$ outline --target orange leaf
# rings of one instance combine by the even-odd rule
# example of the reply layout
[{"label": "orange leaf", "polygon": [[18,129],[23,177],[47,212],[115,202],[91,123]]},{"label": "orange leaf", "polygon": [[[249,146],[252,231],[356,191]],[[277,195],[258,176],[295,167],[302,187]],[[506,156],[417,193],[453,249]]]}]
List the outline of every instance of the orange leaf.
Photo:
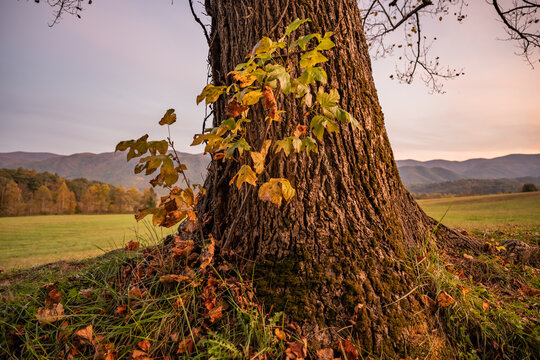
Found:
[{"label": "orange leaf", "polygon": [[63,298],[60,292],[56,289],[52,289],[48,294],[49,299],[54,303],[59,303],[62,299]]},{"label": "orange leaf", "polygon": [[324,348],[326,349],[321,349],[316,351],[317,359],[320,360],[334,360],[334,350],[330,348]]},{"label": "orange leaf", "polygon": [[146,296],[146,291],[141,291],[139,287],[135,286],[129,290],[129,296],[131,297],[140,299]]},{"label": "orange leaf", "polygon": [[93,327],[94,326],[90,325],[85,328],[77,331],[76,333],[75,331],[75,336],[76,336],[88,341],[88,342],[92,343],[93,339]]},{"label": "orange leaf", "polygon": [[249,106],[245,105],[240,105],[236,99],[237,98],[233,98],[233,99],[226,107],[226,116],[236,118],[249,108]]},{"label": "orange leaf", "polygon": [[277,107],[277,103],[274,96],[273,92],[271,88],[267,86],[265,86],[263,93],[263,104],[265,108],[265,109],[270,110],[268,117],[274,121],[278,121],[282,120],[280,119]]},{"label": "orange leaf", "polygon": [[209,313],[210,322],[213,323],[218,320],[223,316],[222,311],[222,306],[217,306],[219,307],[215,307],[210,310]]},{"label": "orange leaf", "polygon": [[133,350],[132,354],[132,358],[135,360],[151,360],[153,359],[149,358],[147,353],[143,351],[137,350]]},{"label": "orange leaf", "polygon": [[491,308],[491,304],[490,306],[489,302],[484,301],[482,305],[482,306],[484,312],[490,309]]},{"label": "orange leaf", "polygon": [[178,349],[177,354],[186,354],[184,353],[190,354],[194,352],[195,348],[193,340],[191,337],[187,337],[181,342],[180,343]]},{"label": "orange leaf", "polygon": [[295,130],[293,134],[296,137],[300,137],[300,135],[305,134],[307,131],[308,127],[305,125],[297,125]]},{"label": "orange leaf", "polygon": [[276,328],[274,332],[277,338],[283,341],[285,341],[287,340],[287,336],[286,333],[278,328]]},{"label": "orange leaf", "polygon": [[184,275],[169,274],[167,275],[161,276],[159,280],[161,283],[168,284],[178,282],[186,281],[192,279],[188,276]]},{"label": "orange leaf", "polygon": [[431,308],[435,306],[436,304],[436,302],[428,296],[422,293],[421,300],[424,304],[426,306]]},{"label": "orange leaf", "polygon": [[138,249],[139,247],[139,243],[134,241],[129,241],[127,245],[125,246],[124,250],[127,251],[134,251]]},{"label": "orange leaf", "polygon": [[455,301],[452,296],[451,296],[447,293],[444,291],[442,291],[437,298],[437,301],[441,307],[447,307],[455,303]]},{"label": "orange leaf", "polygon": [[356,348],[351,342],[347,340],[344,340],[340,342],[340,346],[343,350],[345,353],[347,357],[347,359],[351,359],[355,360],[358,359],[358,352]]},{"label": "orange leaf", "polygon": [[304,338],[302,342],[298,341],[293,343],[289,343],[288,342],[289,346],[285,351],[286,357],[288,359],[305,359],[307,355],[306,344],[305,345],[305,340]]},{"label": "orange leaf", "polygon": [[204,270],[211,262],[213,258],[215,250],[215,240],[212,235],[213,234],[209,234],[210,243],[204,248],[202,252],[200,257],[201,261],[200,268]]},{"label": "orange leaf", "polygon": [[144,340],[139,342],[138,341],[137,345],[139,348],[145,352],[148,352],[150,348],[150,342],[148,340]]},{"label": "orange leaf", "polygon": [[118,305],[116,312],[117,314],[122,315],[127,309],[127,305],[120,305],[119,307]]}]

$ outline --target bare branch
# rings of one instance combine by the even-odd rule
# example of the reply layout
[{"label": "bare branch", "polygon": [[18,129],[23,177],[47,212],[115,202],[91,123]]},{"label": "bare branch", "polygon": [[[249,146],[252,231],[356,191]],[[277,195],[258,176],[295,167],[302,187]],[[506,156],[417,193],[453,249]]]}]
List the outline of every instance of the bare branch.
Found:
[{"label": "bare branch", "polygon": [[191,12],[196,22],[202,27],[204,35],[206,39],[208,44],[212,43],[211,42],[209,35],[205,26],[197,15],[194,9],[192,0],[189,0],[189,4]]},{"label": "bare branch", "polygon": [[540,50],[540,27],[538,15],[540,4],[527,0],[513,0],[511,6],[505,10],[501,6],[498,0],[492,0],[492,4],[498,16],[505,26],[505,30],[509,37],[508,40],[513,40],[518,42],[518,46],[521,50],[518,55],[524,56],[531,66],[533,61],[532,57]]}]

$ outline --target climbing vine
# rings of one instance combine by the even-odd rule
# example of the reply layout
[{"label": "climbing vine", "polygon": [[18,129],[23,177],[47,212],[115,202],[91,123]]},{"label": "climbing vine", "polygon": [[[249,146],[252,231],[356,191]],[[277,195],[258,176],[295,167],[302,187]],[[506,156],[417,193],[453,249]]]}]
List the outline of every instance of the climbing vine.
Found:
[{"label": "climbing vine", "polygon": [[[325,133],[339,133],[338,123],[350,124],[354,129],[359,126],[357,121],[346,111],[338,106],[340,98],[338,90],[328,87],[326,73],[322,65],[329,60],[323,53],[333,48],[332,32],[312,33],[294,38],[294,32],[310,19],[297,19],[287,26],[282,38],[277,41],[264,37],[256,44],[244,63],[239,64],[228,75],[231,80],[229,85],[208,84],[197,97],[197,104],[204,101],[207,106],[223,98],[226,103],[225,118],[215,127],[194,136],[193,146],[205,143],[205,153],[210,153],[215,161],[236,161],[242,166],[229,183],[240,189],[244,186],[252,186],[258,189],[258,199],[281,206],[283,200],[288,201],[294,197],[296,192],[288,179],[271,177],[268,167],[273,158],[283,152],[286,157],[294,153],[318,153],[318,142],[322,141]],[[158,207],[139,210],[136,218],[141,219],[149,214],[153,214],[153,223],[168,227],[172,226],[186,218],[195,220],[194,206],[204,190],[200,185],[191,185],[185,174],[186,166],[181,163],[170,137],[160,141],[147,141],[148,134],[138,139],[119,142],[116,151],[128,150],[127,160],[140,157],[139,163],[135,167],[135,172],[149,175],[159,170],[158,175],[150,181],[152,186],[161,186],[169,189],[169,195],[162,197]],[[273,128],[287,114],[278,107],[276,98],[281,94],[299,99],[302,112],[310,125],[298,125],[284,138],[275,138]],[[246,135],[255,121],[249,117],[261,103],[265,113],[265,121],[265,131],[260,145],[250,141]],[[170,126],[176,121],[175,109],[169,109],[158,124]],[[184,189],[174,185],[181,176],[185,185]],[[299,59],[298,64],[292,64],[291,60],[293,52]],[[293,71],[297,69],[300,75],[294,78]]]}]

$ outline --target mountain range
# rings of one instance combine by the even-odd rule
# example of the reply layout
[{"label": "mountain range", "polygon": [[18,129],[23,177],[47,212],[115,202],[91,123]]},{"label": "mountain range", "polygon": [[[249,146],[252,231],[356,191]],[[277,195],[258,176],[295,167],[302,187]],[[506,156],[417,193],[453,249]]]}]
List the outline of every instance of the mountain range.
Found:
[{"label": "mountain range", "polygon": [[[396,160],[402,181],[412,193],[458,193],[464,187],[471,189],[482,188],[486,191],[496,192],[517,191],[519,186],[525,182],[540,184],[540,154],[513,154],[490,159],[479,158],[462,161],[434,160],[427,161],[407,160]],[[128,188],[133,187],[143,189],[149,186],[147,177],[142,174],[134,174],[133,169],[138,160],[134,159],[127,163],[125,153],[81,153],[70,155],[62,155],[40,152],[11,152],[9,153],[0,153],[0,168],[19,168],[34,169],[41,172],[47,171],[69,179],[81,177]],[[209,155],[197,154],[179,153],[180,160],[188,167],[187,175],[193,183],[203,183],[210,159]]]},{"label": "mountain range", "polygon": [[[133,159],[126,163],[126,153],[122,152],[93,154],[94,153],[81,153],[70,155],[61,155],[49,153],[14,152],[0,154],[0,168],[19,168],[34,169],[40,172],[46,172],[55,173],[62,177],[70,179],[79,178],[85,178],[127,188],[134,187],[142,190],[149,187],[150,177],[143,174],[134,174],[134,166],[138,163],[138,159]],[[202,184],[207,171],[206,168],[211,158],[202,154],[179,153],[179,158],[188,168],[186,174],[192,183]]]}]

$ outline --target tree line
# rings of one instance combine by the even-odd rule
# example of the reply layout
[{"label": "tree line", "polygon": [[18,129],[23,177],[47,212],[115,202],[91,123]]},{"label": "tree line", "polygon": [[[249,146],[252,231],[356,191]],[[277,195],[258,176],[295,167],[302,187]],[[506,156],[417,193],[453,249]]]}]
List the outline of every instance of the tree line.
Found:
[{"label": "tree line", "polygon": [[77,214],[131,213],[140,208],[156,206],[156,195],[153,189],[145,189],[144,193],[133,187],[128,189],[83,178],[72,179],[65,179],[57,175],[46,172],[41,173],[33,170],[19,168],[17,169],[0,169],[0,216],[14,216],[52,214]]}]

